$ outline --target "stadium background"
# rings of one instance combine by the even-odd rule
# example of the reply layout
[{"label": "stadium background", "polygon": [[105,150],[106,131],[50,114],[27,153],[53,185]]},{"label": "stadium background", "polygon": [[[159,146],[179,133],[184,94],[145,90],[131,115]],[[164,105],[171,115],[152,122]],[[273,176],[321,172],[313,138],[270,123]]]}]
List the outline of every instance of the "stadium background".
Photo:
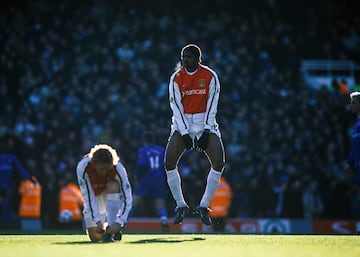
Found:
[{"label": "stadium background", "polygon": [[[348,110],[348,95],[340,93],[336,85],[342,77],[334,77],[334,82],[315,90],[305,84],[300,71],[301,59],[350,60],[360,62],[359,8],[355,1],[335,1],[315,0],[310,2],[273,0],[265,1],[94,1],[24,1],[1,2],[0,7],[0,129],[1,143],[15,153],[33,175],[37,176],[43,188],[42,218],[44,229],[57,227],[56,218],[58,187],[66,173],[74,174],[76,162],[93,145],[100,142],[109,143],[117,148],[131,178],[142,132],[149,129],[157,131],[159,143],[165,145],[168,135],[171,115],[167,97],[167,82],[178,60],[181,47],[188,42],[195,42],[204,49],[203,62],[218,71],[222,86],[218,115],[227,156],[225,175],[231,184],[234,194],[230,218],[303,218],[301,196],[312,182],[316,182],[324,204],[324,210],[313,218],[330,219],[360,219],[360,196],[343,170],[349,148],[351,128],[355,118]],[[195,153],[186,155],[181,164],[185,193],[190,205],[196,205],[204,187],[203,178],[208,169],[207,160]],[[156,216],[149,205],[144,208],[144,216]],[[348,86],[351,90],[359,85],[359,74],[355,73],[356,83]],[[173,209],[173,202],[169,197],[168,209],[171,216]]]}]

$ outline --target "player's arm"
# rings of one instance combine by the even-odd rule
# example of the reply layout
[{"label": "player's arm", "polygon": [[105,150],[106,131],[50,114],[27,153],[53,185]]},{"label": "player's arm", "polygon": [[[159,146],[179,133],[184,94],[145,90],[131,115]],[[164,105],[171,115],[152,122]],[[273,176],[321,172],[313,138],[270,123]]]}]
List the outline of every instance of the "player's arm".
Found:
[{"label": "player's arm", "polygon": [[352,167],[356,169],[360,168],[360,124],[356,124],[355,130],[356,128],[355,135],[353,135],[353,139],[352,154]]},{"label": "player's arm", "polygon": [[138,153],[138,157],[136,162],[134,174],[135,174],[136,179],[140,179],[144,174],[146,170],[147,162],[146,156],[140,150]]},{"label": "player's arm", "polygon": [[196,150],[201,151],[205,151],[208,145],[210,130],[210,129],[214,127],[216,112],[217,114],[217,107],[219,98],[220,90],[220,84],[217,76],[215,72],[212,72],[213,76],[210,82],[209,87],[209,93],[206,110],[204,118],[204,130],[199,140],[196,140]]},{"label": "player's arm", "polygon": [[360,135],[360,126],[358,125],[355,126],[355,131],[353,131],[352,146],[351,150],[348,156],[347,162],[346,171],[351,171],[352,173],[355,169],[360,167],[360,136],[356,136],[359,135]]},{"label": "player's arm", "polygon": [[72,189],[79,205],[81,208],[82,209],[83,209],[84,201],[84,199],[79,187],[73,187]]},{"label": "player's arm", "polygon": [[12,158],[13,164],[15,167],[16,171],[20,177],[22,181],[23,180],[27,180],[32,178],[31,177],[28,171],[23,167],[19,161],[16,156],[12,155]]},{"label": "player's arm", "polygon": [[119,162],[116,167],[120,180],[120,184],[121,190],[123,194],[124,204],[123,208],[120,209],[118,214],[117,216],[116,223],[119,223],[122,227],[126,224],[129,214],[132,208],[132,190],[131,185],[128,178],[127,172],[124,166]]},{"label": "player's arm", "polygon": [[174,81],[175,74],[173,74],[170,79],[169,88],[169,100],[171,109],[172,109],[174,122],[176,123],[179,129],[179,133],[182,135],[188,134],[189,132],[189,124],[184,114],[184,109],[181,100],[181,92],[180,92],[178,84]]},{"label": "player's arm", "polygon": [[354,158],[353,149],[351,149],[351,150],[348,157],[347,161],[347,165],[346,169],[349,171],[353,169],[354,165]]},{"label": "player's arm", "polygon": [[209,93],[206,110],[204,123],[205,127],[205,129],[211,129],[214,125],[215,117],[217,112],[217,108],[219,99],[220,89],[220,83],[216,73],[214,71],[213,73],[213,77],[210,82],[209,87]]},{"label": "player's arm", "polygon": [[92,219],[96,223],[101,222],[101,216],[100,216],[98,203],[91,185],[90,179],[85,171],[85,170],[87,163],[84,159],[77,166],[77,177],[80,190],[83,197],[84,203],[86,205],[86,209],[85,209],[83,214],[85,219]]}]

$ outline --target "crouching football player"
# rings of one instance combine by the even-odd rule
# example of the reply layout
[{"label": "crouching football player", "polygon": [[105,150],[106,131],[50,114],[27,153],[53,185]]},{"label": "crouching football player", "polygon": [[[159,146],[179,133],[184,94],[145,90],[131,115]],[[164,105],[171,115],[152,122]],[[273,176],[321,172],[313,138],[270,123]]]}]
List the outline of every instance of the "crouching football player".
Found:
[{"label": "crouching football player", "polygon": [[105,144],[101,144],[93,147],[90,151],[77,165],[77,176],[80,189],[84,199],[84,211],[83,211],[86,229],[89,237],[92,242],[114,242],[114,240],[121,240],[122,232],[132,206],[132,192],[127,173],[125,168],[119,160],[116,150]]}]

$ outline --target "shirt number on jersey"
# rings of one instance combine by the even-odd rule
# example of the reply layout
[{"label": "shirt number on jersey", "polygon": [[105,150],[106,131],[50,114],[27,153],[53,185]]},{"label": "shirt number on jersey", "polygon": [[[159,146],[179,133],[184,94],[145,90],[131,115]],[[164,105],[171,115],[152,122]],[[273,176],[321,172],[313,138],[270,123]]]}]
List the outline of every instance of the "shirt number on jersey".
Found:
[{"label": "shirt number on jersey", "polygon": [[150,166],[152,170],[158,169],[160,167],[159,164],[159,156],[152,156],[149,158],[150,164]]}]

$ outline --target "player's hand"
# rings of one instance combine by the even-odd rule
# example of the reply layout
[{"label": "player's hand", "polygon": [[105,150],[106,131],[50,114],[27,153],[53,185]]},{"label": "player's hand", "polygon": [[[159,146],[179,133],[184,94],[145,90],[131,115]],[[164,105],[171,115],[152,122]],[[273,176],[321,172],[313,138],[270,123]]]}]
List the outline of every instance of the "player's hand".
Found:
[{"label": "player's hand", "polygon": [[205,129],[200,138],[195,142],[197,142],[196,145],[196,150],[202,152],[207,148],[209,139],[209,135],[210,133],[208,129]]},{"label": "player's hand", "polygon": [[192,138],[191,138],[189,134],[186,134],[182,136],[183,142],[184,144],[186,149],[189,150],[193,149],[194,147],[194,142]]},{"label": "player's hand", "polygon": [[117,224],[116,222],[111,225],[112,226],[107,227],[105,232],[108,234],[114,234],[118,232],[122,227],[122,225],[118,223]]},{"label": "player's hand", "polygon": [[103,233],[104,232],[103,225],[101,221],[100,221],[96,223],[97,227],[96,228],[96,232],[101,233]]},{"label": "player's hand", "polygon": [[38,182],[38,181],[35,176],[32,176],[30,179],[33,184],[37,184]]}]

